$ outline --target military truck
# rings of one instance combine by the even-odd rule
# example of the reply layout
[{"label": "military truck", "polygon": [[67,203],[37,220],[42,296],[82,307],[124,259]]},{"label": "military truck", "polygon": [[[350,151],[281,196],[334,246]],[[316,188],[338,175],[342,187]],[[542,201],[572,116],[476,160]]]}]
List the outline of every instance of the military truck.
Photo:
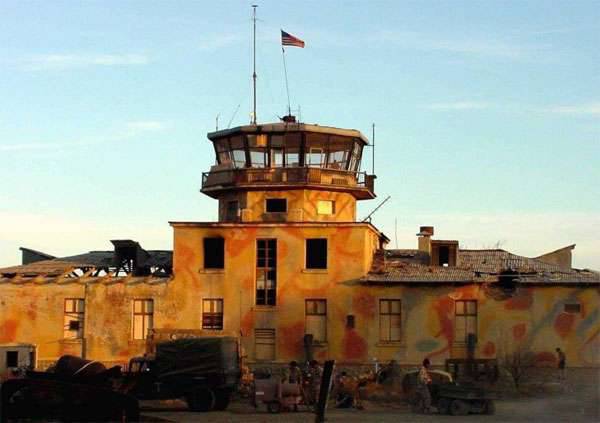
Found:
[{"label": "military truck", "polygon": [[238,386],[241,374],[237,339],[232,337],[204,337],[200,338],[186,338],[156,343],[155,353],[130,359],[128,371],[124,372],[119,391],[129,394],[141,400],[185,398],[191,411],[224,410],[228,406],[231,395]]}]

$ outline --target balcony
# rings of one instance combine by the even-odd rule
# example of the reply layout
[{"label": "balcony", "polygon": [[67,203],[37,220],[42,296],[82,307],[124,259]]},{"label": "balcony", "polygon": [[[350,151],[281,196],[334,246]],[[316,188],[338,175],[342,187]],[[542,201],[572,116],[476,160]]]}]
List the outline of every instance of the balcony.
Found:
[{"label": "balcony", "polygon": [[323,168],[301,167],[252,168],[214,170],[210,172],[204,172],[202,176],[202,192],[216,199],[220,191],[239,189],[281,189],[298,187],[323,190],[349,192],[358,199],[370,199],[375,198],[374,187],[375,176],[366,174],[366,172],[355,172]]}]

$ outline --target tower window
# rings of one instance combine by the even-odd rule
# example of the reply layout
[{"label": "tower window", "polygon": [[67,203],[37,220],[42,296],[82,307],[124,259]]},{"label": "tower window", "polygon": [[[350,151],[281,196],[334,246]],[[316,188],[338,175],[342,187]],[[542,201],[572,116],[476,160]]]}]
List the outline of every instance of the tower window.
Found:
[{"label": "tower window", "polygon": [[306,239],[306,269],[327,269],[327,239],[316,238],[318,239]]},{"label": "tower window", "polygon": [[331,215],[335,213],[335,202],[330,200],[318,200],[317,205],[317,213],[320,215]]},{"label": "tower window", "polygon": [[266,200],[266,212],[269,213],[283,213],[287,212],[287,199],[281,198],[271,198]]},{"label": "tower window", "polygon": [[218,237],[213,238],[203,238],[204,256],[204,269],[224,269],[224,238]]},{"label": "tower window", "polygon": [[276,305],[276,267],[277,243],[275,239],[257,239],[257,246],[256,281],[256,305],[263,305],[272,306]]}]

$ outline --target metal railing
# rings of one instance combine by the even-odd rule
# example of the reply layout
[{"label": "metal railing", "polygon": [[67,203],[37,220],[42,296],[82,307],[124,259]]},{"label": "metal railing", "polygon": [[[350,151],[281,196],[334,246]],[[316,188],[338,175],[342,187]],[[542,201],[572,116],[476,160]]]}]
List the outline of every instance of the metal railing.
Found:
[{"label": "metal railing", "polygon": [[302,167],[292,167],[290,168],[251,168],[218,170],[210,172],[203,172],[202,177],[202,189],[221,186],[223,187],[241,185],[269,184],[278,183],[286,184],[287,183],[293,184],[297,183],[306,184],[331,185],[349,187],[366,188],[373,192],[374,176],[365,174],[367,172],[355,172],[324,168]]}]

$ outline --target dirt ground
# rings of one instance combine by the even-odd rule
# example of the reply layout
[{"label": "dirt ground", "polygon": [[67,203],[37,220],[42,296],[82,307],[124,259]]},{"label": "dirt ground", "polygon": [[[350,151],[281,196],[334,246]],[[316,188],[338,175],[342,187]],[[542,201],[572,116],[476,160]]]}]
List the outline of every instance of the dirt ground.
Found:
[{"label": "dirt ground", "polygon": [[[577,390],[571,385],[559,387],[559,391],[551,394],[500,399],[496,401],[496,414],[491,416],[483,415],[472,415],[461,417],[434,414],[426,415],[411,414],[410,408],[404,403],[379,403],[365,401],[365,410],[347,409],[329,409],[327,413],[327,422],[444,422],[457,421],[515,422],[600,422],[600,387],[596,383]],[[267,413],[266,408],[262,407],[256,410],[246,401],[234,401],[226,412],[190,413],[183,402],[174,401],[167,403],[142,403],[144,409],[142,413],[146,421],[187,422],[199,421],[204,422],[282,422],[289,423],[314,421],[314,415],[304,411],[282,413],[276,415]]]}]

